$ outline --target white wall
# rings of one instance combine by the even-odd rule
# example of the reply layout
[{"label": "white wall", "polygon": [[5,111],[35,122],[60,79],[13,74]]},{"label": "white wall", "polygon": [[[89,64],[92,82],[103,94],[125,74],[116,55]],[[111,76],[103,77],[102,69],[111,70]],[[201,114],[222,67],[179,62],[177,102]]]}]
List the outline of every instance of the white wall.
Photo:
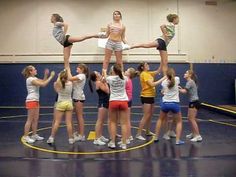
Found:
[{"label": "white wall", "polygon": [[[180,23],[176,29],[177,34],[168,47],[169,57],[170,62],[181,62],[185,61],[196,62],[204,62],[208,61],[215,62],[236,62],[236,40],[235,31],[236,25],[235,21],[236,15],[236,2],[231,0],[218,0],[218,6],[206,6],[203,0],[118,0],[55,0],[0,0],[0,38],[1,42],[0,53],[0,62],[25,62],[29,61],[56,62],[62,62],[62,46],[52,37],[52,25],[50,22],[50,17],[52,13],[57,13],[61,14],[69,25],[69,29],[68,33],[75,36],[99,32],[101,27],[106,27],[108,23],[112,21],[112,12],[119,9],[123,15],[123,22],[127,29],[126,35],[129,42],[131,44],[155,40],[160,34],[160,25],[166,22],[166,15],[170,13],[179,13],[180,19]],[[97,39],[92,39],[80,43],[74,44],[73,48],[71,61],[83,60],[93,62],[101,62],[104,54],[104,50],[97,47]],[[159,61],[158,51],[154,49],[135,49],[133,50],[124,52],[124,58],[127,62],[138,61],[145,59]]]}]

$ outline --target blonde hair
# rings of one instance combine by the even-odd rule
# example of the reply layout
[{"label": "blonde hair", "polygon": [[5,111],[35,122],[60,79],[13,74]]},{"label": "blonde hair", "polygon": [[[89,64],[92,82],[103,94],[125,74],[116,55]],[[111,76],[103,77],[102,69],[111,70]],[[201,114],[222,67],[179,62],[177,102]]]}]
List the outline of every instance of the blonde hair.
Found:
[{"label": "blonde hair", "polygon": [[132,68],[128,68],[128,71],[130,75],[130,79],[132,79],[139,75],[139,72],[135,70],[135,69],[131,67]]},{"label": "blonde hair", "polygon": [[65,83],[67,82],[68,78],[68,74],[66,69],[64,69],[64,70],[60,72],[59,77],[61,83],[63,88],[65,88]]},{"label": "blonde hair", "polygon": [[26,66],[22,71],[23,72],[21,72],[24,77],[27,78],[31,76],[31,73],[30,73],[34,68],[34,66],[30,65]]},{"label": "blonde hair", "polygon": [[168,22],[173,22],[174,20],[174,19],[178,18],[178,15],[176,14],[171,14],[167,15],[167,18]]}]

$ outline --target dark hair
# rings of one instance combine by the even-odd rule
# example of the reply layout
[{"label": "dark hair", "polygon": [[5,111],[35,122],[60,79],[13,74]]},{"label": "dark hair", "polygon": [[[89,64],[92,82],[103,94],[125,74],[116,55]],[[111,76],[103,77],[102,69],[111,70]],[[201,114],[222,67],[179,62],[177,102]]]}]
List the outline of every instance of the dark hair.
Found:
[{"label": "dark hair", "polygon": [[79,64],[78,67],[83,70],[83,72],[86,76],[87,79],[89,75],[89,70],[86,64]]},{"label": "dark hair", "polygon": [[168,22],[173,22],[174,20],[174,19],[178,18],[178,15],[176,14],[171,14],[167,15],[167,18]]},{"label": "dark hair", "polygon": [[119,64],[115,64],[114,63],[113,68],[114,73],[120,77],[120,79],[124,79],[122,72],[121,65]]},{"label": "dark hair", "polygon": [[97,78],[97,76],[95,72],[93,71],[94,72],[90,73],[89,82],[89,87],[91,92],[93,93],[93,87],[92,82],[95,82]]},{"label": "dark hair", "polygon": [[139,64],[137,68],[137,70],[141,73],[144,69],[145,62],[143,62]]},{"label": "dark hair", "polygon": [[66,69],[64,69],[64,70],[60,72],[59,76],[60,80],[61,83],[63,88],[65,88],[65,84],[68,79],[68,74]]},{"label": "dark hair", "polygon": [[167,77],[169,81],[168,87],[169,89],[173,87],[175,84],[175,70],[172,68],[168,68],[166,74]]},{"label": "dark hair", "polygon": [[116,12],[120,15],[120,19],[122,19],[122,15],[120,11],[116,10],[113,12],[113,17]]},{"label": "dark hair", "polygon": [[56,13],[51,15],[55,18],[56,22],[64,22],[63,18],[58,14]]},{"label": "dark hair", "polygon": [[187,72],[189,73],[190,77],[195,83],[197,85],[198,85],[197,82],[198,78],[197,80],[197,76],[193,70],[188,70]]}]

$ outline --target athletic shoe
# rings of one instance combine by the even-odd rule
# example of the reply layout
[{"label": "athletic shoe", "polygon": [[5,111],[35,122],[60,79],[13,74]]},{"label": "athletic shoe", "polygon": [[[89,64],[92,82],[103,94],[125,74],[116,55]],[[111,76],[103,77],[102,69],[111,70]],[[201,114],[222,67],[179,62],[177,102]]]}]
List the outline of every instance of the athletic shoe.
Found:
[{"label": "athletic shoe", "polygon": [[176,138],[176,134],[173,130],[169,130],[171,131],[168,131],[168,134],[170,138]]},{"label": "athletic shoe", "polygon": [[[126,144],[130,144],[130,140],[128,138],[126,141]],[[121,141],[120,140],[117,144],[121,145],[123,142]]]},{"label": "athletic shoe", "polygon": [[85,135],[81,136],[83,135],[74,135],[74,140],[77,141],[85,141]]},{"label": "athletic shoe", "polygon": [[37,134],[33,135],[32,134],[31,139],[32,139],[36,141],[39,141],[44,140],[44,137],[42,137]]},{"label": "athletic shoe", "polygon": [[147,140],[141,135],[136,135],[136,139],[138,139],[143,141]]},{"label": "athletic shoe", "polygon": [[154,141],[155,143],[159,142],[159,138],[156,136],[155,135]]},{"label": "athletic shoe", "polygon": [[131,47],[127,44],[124,44],[122,49],[125,50],[129,50],[130,48]]},{"label": "athletic shoe", "polygon": [[102,141],[102,140],[98,138],[99,139],[95,139],[93,142],[93,144],[101,146],[101,145],[105,145],[106,143]]},{"label": "athletic shoe", "polygon": [[133,136],[131,136],[127,139],[130,141],[133,141],[133,139],[134,141]]},{"label": "athletic shoe", "polygon": [[54,142],[54,138],[50,136],[47,141],[48,144],[53,144]]},{"label": "athletic shoe", "polygon": [[116,146],[114,142],[110,141],[108,144],[108,147],[114,149]]},{"label": "athletic shoe", "polygon": [[75,142],[74,138],[69,138],[68,140],[69,144],[74,144]]},{"label": "athletic shoe", "polygon": [[153,134],[150,130],[146,130],[145,135],[148,136],[154,136],[156,134]]},{"label": "athletic shoe", "polygon": [[126,148],[127,150],[127,145],[125,144],[120,144],[121,149],[125,150]]},{"label": "athletic shoe", "polygon": [[191,133],[187,135],[186,134],[186,138],[191,139],[193,138],[193,134]]},{"label": "athletic shoe", "polygon": [[101,138],[97,138],[99,139],[103,142],[105,142],[105,143],[109,141],[109,139],[108,139],[103,136],[99,137]]},{"label": "athletic shoe", "polygon": [[201,142],[202,141],[202,137],[199,135],[198,135],[194,137],[189,141],[194,142]]},{"label": "athletic shoe", "polygon": [[23,140],[26,142],[31,144],[35,142],[35,140],[28,136],[23,136]]},{"label": "athletic shoe", "polygon": [[163,139],[168,140],[170,140],[170,137],[168,133],[166,133],[163,135]]},{"label": "athletic shoe", "polygon": [[176,145],[181,145],[185,143],[184,141],[180,140],[178,141],[176,141]]}]

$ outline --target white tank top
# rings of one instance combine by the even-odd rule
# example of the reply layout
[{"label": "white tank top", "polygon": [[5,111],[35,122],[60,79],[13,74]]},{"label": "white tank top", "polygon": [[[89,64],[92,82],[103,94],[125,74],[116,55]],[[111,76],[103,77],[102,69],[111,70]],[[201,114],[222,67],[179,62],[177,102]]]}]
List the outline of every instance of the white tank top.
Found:
[{"label": "white tank top", "polygon": [[58,102],[61,101],[72,101],[72,88],[73,86],[71,81],[69,81],[65,83],[65,88],[62,88],[58,93]]},{"label": "white tank top", "polygon": [[36,77],[28,77],[26,80],[26,85],[28,94],[26,98],[26,102],[31,101],[39,101],[39,86],[36,86],[32,84],[32,81],[35,80],[39,79]]}]

